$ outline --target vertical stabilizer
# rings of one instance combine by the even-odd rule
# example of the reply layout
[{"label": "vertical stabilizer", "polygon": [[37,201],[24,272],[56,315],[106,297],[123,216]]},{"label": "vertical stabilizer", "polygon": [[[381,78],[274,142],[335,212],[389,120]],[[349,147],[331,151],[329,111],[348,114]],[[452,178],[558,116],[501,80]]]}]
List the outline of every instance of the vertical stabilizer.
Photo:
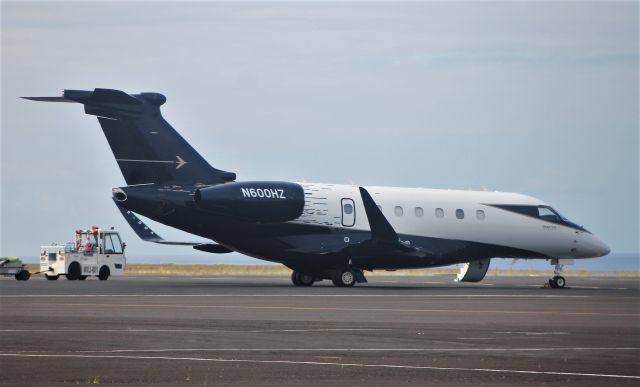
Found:
[{"label": "vertical stabilizer", "polygon": [[127,184],[130,185],[152,183],[192,183],[217,184],[235,180],[235,174],[213,168],[161,115],[160,106],[166,102],[166,97],[158,93],[144,93],[131,95],[119,90],[105,89],[97,89],[93,91],[65,90],[62,97],[25,97],[26,99],[49,102],[74,102],[84,104],[85,114],[96,115]]}]

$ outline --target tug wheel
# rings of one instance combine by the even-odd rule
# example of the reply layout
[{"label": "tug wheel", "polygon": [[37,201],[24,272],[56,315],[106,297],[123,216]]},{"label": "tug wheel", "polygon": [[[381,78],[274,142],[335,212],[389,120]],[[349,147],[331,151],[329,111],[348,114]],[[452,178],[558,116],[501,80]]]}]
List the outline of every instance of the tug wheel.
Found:
[{"label": "tug wheel", "polygon": [[67,280],[76,280],[80,279],[81,275],[81,268],[79,263],[74,261],[69,265],[67,274],[66,275]]},{"label": "tug wheel", "polygon": [[110,275],[110,271],[108,267],[106,266],[102,266],[99,271],[98,278],[103,281],[108,279]]}]

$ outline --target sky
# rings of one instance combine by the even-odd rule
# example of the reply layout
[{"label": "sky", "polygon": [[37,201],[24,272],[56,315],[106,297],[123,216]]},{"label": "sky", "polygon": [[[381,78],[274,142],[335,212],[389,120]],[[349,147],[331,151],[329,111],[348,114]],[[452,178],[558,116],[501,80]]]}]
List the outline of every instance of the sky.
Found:
[{"label": "sky", "polygon": [[[107,3],[2,1],[1,6],[1,130],[0,255],[36,256],[40,245],[71,240],[74,230],[95,224],[121,230],[131,260],[161,257],[183,261],[254,262],[238,255],[215,256],[181,247],[161,246],[139,241],[111,201],[111,188],[125,184],[95,117],[85,115],[80,105],[39,103],[23,100],[19,96],[57,96],[64,89],[115,88],[132,93],[158,91],[167,96],[162,115],[216,168],[236,172],[240,180],[279,180],[459,189],[485,189],[523,193],[545,200],[570,219],[595,233],[611,247],[613,254],[639,252],[639,96],[638,2],[563,2],[291,3],[127,2]],[[153,222],[148,223],[166,239],[200,239]]]}]

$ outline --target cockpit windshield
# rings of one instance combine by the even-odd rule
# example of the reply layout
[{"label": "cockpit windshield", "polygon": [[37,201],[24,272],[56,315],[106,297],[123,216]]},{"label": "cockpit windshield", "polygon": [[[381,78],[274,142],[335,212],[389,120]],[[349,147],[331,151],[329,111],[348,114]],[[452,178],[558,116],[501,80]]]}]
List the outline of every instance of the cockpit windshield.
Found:
[{"label": "cockpit windshield", "polygon": [[582,227],[570,221],[550,206],[538,205],[540,206],[530,205],[492,205],[495,207],[543,220],[564,225],[583,231],[588,231]]},{"label": "cockpit windshield", "polygon": [[547,206],[538,206],[538,216],[539,218],[551,221],[559,222],[563,221],[565,222],[569,222],[568,219],[567,219],[558,212],[551,207]]}]

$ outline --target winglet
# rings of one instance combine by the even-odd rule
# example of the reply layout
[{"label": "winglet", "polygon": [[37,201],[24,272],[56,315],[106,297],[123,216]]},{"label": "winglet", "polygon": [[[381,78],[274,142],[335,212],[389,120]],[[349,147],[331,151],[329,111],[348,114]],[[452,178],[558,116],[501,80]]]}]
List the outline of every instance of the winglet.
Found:
[{"label": "winglet", "polygon": [[372,239],[382,240],[392,242],[398,242],[399,238],[396,232],[390,224],[373,199],[366,189],[362,187],[359,187],[360,192],[363,202],[370,227],[372,236]]},{"label": "winglet", "polygon": [[234,251],[221,245],[205,242],[181,242],[167,241],[160,236],[151,229],[131,211],[121,206],[116,203],[116,205],[124,217],[127,222],[138,236],[145,241],[168,245],[174,245],[191,246],[195,249],[206,252],[222,254],[232,252]]},{"label": "winglet", "polygon": [[58,102],[75,103],[76,101],[71,100],[64,97],[20,97],[20,98],[28,100],[38,101],[45,102]]},{"label": "winglet", "polygon": [[129,225],[130,225],[134,232],[144,241],[160,243],[164,241],[164,239],[152,230],[141,220],[131,211],[121,206],[116,203],[116,205]]}]

